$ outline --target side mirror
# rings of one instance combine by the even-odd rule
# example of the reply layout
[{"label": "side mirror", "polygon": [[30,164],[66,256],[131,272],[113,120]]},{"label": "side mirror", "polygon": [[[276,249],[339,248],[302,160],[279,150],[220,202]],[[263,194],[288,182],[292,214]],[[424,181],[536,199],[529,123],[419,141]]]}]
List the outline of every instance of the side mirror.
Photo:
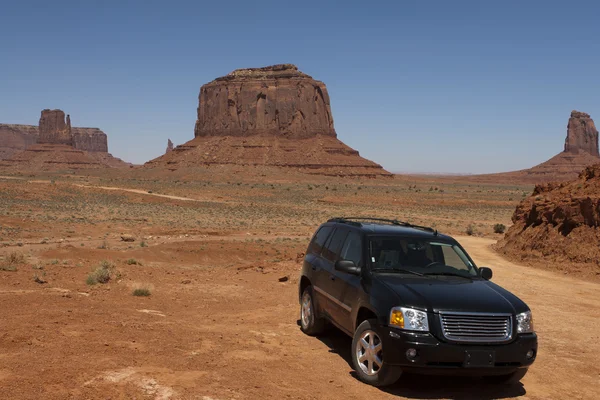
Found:
[{"label": "side mirror", "polygon": [[493,273],[491,269],[486,267],[481,267],[478,272],[480,277],[486,280],[491,280]]},{"label": "side mirror", "polygon": [[355,261],[345,260],[338,260],[335,264],[335,269],[339,271],[354,275],[360,275],[361,271],[360,267],[356,266],[357,265],[353,262]]}]

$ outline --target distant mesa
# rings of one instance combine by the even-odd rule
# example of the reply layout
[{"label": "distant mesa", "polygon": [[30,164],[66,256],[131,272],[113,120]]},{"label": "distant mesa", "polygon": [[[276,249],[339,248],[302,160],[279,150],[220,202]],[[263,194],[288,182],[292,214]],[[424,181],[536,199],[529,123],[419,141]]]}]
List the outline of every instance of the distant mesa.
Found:
[{"label": "distant mesa", "polygon": [[0,155],[3,159],[0,163],[0,167],[6,167],[21,170],[44,170],[119,167],[130,165],[108,153],[107,138],[106,134],[97,128],[72,128],[70,116],[59,110],[44,109],[41,113],[38,126],[0,124],[0,138],[2,145],[0,149]]},{"label": "distant mesa", "polygon": [[65,116],[63,110],[54,110],[44,109],[41,114],[38,126],[32,125],[0,124],[0,160],[8,158],[13,154],[37,143],[50,143],[71,145],[76,149],[91,152],[108,152],[107,136],[104,132],[97,128],[93,128],[71,127],[70,115]]},{"label": "distant mesa", "polygon": [[575,179],[582,170],[591,165],[600,162],[598,143],[598,132],[592,119],[589,114],[577,111],[572,111],[567,126],[567,134],[564,146],[564,151],[544,162],[529,169],[511,172],[496,174],[483,175],[479,176],[494,179],[503,179],[518,180],[526,182],[541,183],[555,181],[562,181]]},{"label": "distant mesa", "polygon": [[347,176],[392,176],[379,165],[361,157],[359,153],[338,140],[334,125],[329,96],[325,84],[300,71],[293,64],[280,64],[261,68],[238,69],[202,86],[200,90],[194,134],[194,139],[145,164],[149,168],[167,168],[174,170],[178,168],[214,165],[249,165],[294,168],[304,172],[317,174]]}]

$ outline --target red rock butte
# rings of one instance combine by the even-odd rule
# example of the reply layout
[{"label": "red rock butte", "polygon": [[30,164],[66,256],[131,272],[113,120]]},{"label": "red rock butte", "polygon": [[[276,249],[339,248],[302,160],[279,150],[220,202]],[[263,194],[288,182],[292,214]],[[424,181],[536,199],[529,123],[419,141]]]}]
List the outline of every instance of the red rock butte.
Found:
[{"label": "red rock butte", "polygon": [[44,109],[41,113],[38,127],[23,125],[0,125],[0,137],[3,141],[3,146],[0,155],[4,157],[0,162],[0,167],[21,171],[44,171],[62,169],[82,169],[93,168],[122,167],[130,165],[108,153],[106,134],[96,128],[72,128],[70,117],[61,110]]},{"label": "red rock butte", "polygon": [[496,174],[480,175],[488,179],[513,180],[536,183],[541,183],[555,181],[563,181],[575,179],[582,170],[589,166],[600,162],[598,143],[598,132],[589,114],[573,110],[571,114],[567,126],[567,135],[565,139],[564,150],[548,160],[531,168],[518,171]]},{"label": "red rock butte", "polygon": [[[72,145],[75,149],[90,152],[95,152],[108,153],[107,135],[101,130],[97,128],[79,127],[70,127],[70,115],[65,119],[65,113],[61,110],[52,110],[46,109],[41,112],[40,120],[38,125],[0,124],[0,160],[9,158],[14,154],[27,148],[37,143],[54,143],[63,142],[62,144]],[[67,136],[70,129],[70,138]],[[41,134],[40,130],[45,130]]]},{"label": "red rock butte", "polygon": [[195,139],[176,147],[166,154],[145,164],[149,168],[168,167],[171,171],[181,167],[234,164],[295,168],[303,172],[327,175],[346,176],[392,176],[379,165],[361,157],[359,153],[338,140],[331,111],[329,95],[325,84],[300,71],[293,64],[281,64],[260,68],[239,69],[203,85],[200,90],[194,134]]},{"label": "red rock butte", "polygon": [[592,119],[589,114],[576,111],[572,111],[567,128],[567,135],[565,142],[564,152],[569,153],[577,154],[582,151],[594,156],[599,157],[598,138],[598,132]]}]

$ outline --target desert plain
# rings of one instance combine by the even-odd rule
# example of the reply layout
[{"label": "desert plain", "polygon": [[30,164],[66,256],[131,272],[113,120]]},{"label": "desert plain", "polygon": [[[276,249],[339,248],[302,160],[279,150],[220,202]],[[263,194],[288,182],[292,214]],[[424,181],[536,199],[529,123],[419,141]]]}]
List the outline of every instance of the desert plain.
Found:
[{"label": "desert plain", "polygon": [[[280,171],[269,167],[213,166],[175,175],[165,170],[155,173],[136,168],[5,175],[0,180],[0,399],[173,399],[230,400],[255,399],[595,399],[600,391],[600,333],[596,325],[600,318],[600,278],[596,272],[583,270],[576,264],[506,259],[493,246],[503,235],[493,228],[499,223],[509,228],[515,207],[533,191],[533,185],[464,177],[399,175],[375,178],[341,178]],[[350,338],[333,329],[320,338],[305,336],[299,329],[298,277],[306,247],[315,228],[329,217],[356,215],[394,218],[430,226],[456,237],[480,266],[490,266],[494,272],[493,281],[518,295],[531,307],[539,340],[539,357],[520,384],[493,387],[475,378],[404,376],[395,385],[382,389],[368,386],[356,380],[350,362]]]}]

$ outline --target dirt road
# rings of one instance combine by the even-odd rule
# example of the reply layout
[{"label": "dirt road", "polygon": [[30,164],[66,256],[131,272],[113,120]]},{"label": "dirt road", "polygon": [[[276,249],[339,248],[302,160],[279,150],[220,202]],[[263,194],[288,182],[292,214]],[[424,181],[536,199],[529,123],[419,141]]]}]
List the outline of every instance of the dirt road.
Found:
[{"label": "dirt road", "polygon": [[[303,335],[298,328],[297,275],[300,266],[295,259],[296,253],[304,250],[300,244],[272,241],[264,243],[227,240],[200,240],[158,244],[146,248],[102,250],[65,246],[38,254],[40,260],[57,260],[44,264],[45,284],[34,283],[33,276],[40,272],[28,266],[13,272],[0,271],[0,398],[5,399],[309,399],[443,399],[483,399],[519,397],[525,399],[596,399],[600,390],[600,335],[597,324],[600,319],[600,285],[510,263],[489,249],[490,239],[458,237],[479,265],[493,267],[495,281],[517,294],[531,306],[540,340],[538,359],[520,386],[491,387],[472,379],[406,377],[391,388],[382,390],[364,385],[354,378],[349,361],[350,339],[336,332],[319,339]],[[105,258],[113,260],[119,273],[106,285],[86,286],[85,279],[92,265]],[[131,296],[131,289],[141,282],[152,286],[152,296],[145,298]],[[290,276],[287,282],[279,282],[279,277]],[[125,261],[134,258],[138,263],[131,265]]]}]

